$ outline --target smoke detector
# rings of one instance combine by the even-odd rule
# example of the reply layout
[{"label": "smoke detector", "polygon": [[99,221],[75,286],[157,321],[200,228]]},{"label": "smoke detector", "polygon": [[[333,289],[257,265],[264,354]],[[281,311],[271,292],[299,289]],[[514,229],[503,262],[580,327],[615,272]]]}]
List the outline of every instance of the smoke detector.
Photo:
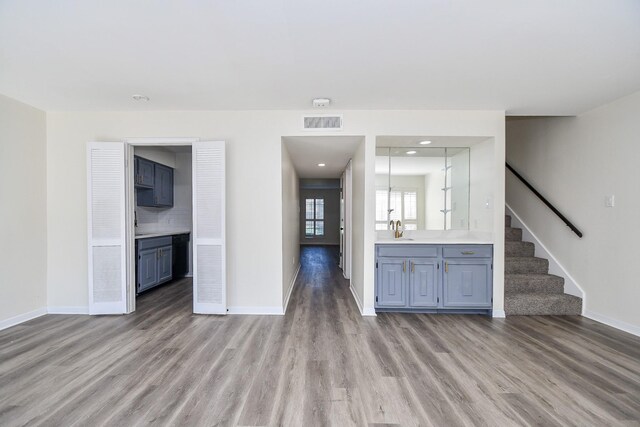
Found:
[{"label": "smoke detector", "polygon": [[332,101],[328,98],[317,98],[312,100],[312,105],[315,107],[328,107],[331,102]]},{"label": "smoke detector", "polygon": [[139,94],[136,94],[131,97],[136,101],[148,101],[151,99],[147,96]]}]

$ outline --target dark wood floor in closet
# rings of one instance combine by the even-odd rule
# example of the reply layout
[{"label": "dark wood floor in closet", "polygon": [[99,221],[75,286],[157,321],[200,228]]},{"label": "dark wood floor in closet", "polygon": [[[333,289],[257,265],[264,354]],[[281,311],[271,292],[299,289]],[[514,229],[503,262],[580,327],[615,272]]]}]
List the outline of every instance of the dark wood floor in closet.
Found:
[{"label": "dark wood floor in closet", "polygon": [[363,319],[338,268],[335,248],[305,247],[302,254],[303,264],[286,316],[207,316],[191,314],[191,284],[188,278],[139,297],[137,313],[125,316],[48,315],[0,332],[0,425],[86,426],[173,425],[239,425],[336,426],[385,424],[449,426],[468,425],[506,426],[513,425],[638,425],[640,421],[640,339],[581,317],[517,317],[496,320],[483,316],[384,314]]}]

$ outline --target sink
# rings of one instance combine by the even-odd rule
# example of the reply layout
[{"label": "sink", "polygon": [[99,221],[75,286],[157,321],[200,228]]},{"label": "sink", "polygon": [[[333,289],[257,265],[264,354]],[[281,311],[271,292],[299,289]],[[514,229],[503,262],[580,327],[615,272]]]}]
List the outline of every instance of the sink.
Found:
[{"label": "sink", "polygon": [[402,237],[398,238],[384,238],[379,240],[390,241],[412,241],[415,239],[413,238],[405,237]]}]

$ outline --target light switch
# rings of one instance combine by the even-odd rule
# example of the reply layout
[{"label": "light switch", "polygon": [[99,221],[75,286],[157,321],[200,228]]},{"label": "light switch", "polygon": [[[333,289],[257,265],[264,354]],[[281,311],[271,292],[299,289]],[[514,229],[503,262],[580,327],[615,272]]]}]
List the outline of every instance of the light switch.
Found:
[{"label": "light switch", "polygon": [[610,195],[605,197],[605,206],[608,207],[614,207],[615,205],[615,197],[614,195]]}]

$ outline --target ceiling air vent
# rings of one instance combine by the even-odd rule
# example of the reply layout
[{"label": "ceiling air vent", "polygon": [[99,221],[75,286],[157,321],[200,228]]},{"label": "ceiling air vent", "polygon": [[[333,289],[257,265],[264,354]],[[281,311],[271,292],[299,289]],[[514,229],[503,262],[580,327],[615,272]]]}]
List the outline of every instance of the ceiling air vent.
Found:
[{"label": "ceiling air vent", "polygon": [[311,115],[307,116],[303,116],[303,130],[342,130],[342,115]]}]

